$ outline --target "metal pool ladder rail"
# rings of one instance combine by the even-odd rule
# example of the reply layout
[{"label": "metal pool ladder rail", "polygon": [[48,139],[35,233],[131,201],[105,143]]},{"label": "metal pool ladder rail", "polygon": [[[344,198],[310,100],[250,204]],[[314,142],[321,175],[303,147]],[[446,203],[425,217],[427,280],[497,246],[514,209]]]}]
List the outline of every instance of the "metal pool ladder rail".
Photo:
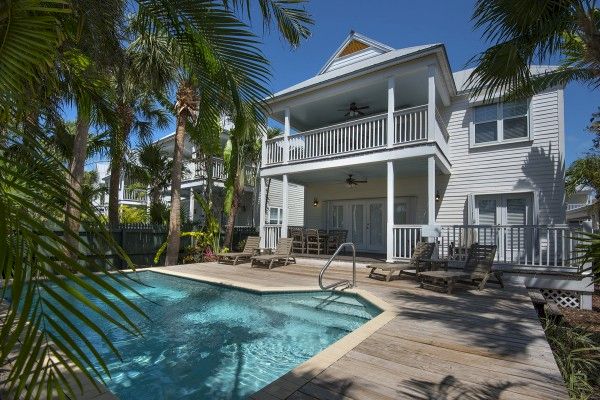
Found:
[{"label": "metal pool ladder rail", "polygon": [[[346,285],[347,288],[356,287],[356,251],[354,243],[348,242],[340,245],[324,266],[321,270],[319,276],[318,282],[319,286],[322,290],[327,290],[335,288],[339,286]],[[346,246],[350,246],[352,249],[352,269],[353,267],[352,276],[352,283],[348,280],[341,280],[330,285],[324,286],[322,282],[324,273],[341,250]]]}]

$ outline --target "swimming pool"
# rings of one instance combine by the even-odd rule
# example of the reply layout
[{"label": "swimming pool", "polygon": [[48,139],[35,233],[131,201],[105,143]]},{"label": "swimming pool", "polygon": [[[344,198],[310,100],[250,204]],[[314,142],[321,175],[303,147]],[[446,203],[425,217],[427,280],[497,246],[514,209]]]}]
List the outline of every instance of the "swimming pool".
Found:
[{"label": "swimming pool", "polygon": [[143,337],[133,337],[107,324],[101,325],[121,353],[123,361],[118,360],[101,340],[94,344],[107,361],[113,379],[106,379],[107,387],[121,399],[243,399],[258,390],[379,314],[380,310],[359,297],[347,294],[318,292],[260,294],[148,271],[136,274],[144,285],[133,285],[146,299],[132,295],[133,300],[150,316],[151,321],[132,313],[131,316],[143,332]]}]

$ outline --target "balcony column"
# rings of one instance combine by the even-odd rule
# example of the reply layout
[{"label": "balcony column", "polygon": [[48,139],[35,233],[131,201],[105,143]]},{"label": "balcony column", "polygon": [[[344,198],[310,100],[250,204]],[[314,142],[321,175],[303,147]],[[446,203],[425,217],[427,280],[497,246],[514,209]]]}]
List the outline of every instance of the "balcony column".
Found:
[{"label": "balcony column", "polygon": [[435,131],[436,121],[435,117],[436,113],[436,94],[435,77],[437,73],[437,69],[436,65],[432,64],[428,66],[428,88],[427,129],[427,137],[428,141],[435,141]]},{"label": "balcony column", "polygon": [[285,111],[284,125],[283,156],[283,163],[287,163],[289,160],[289,137],[291,128],[290,123],[290,108],[286,106]]},{"label": "balcony column", "polygon": [[288,214],[289,206],[288,202],[289,196],[289,191],[288,178],[287,174],[283,174],[282,195],[282,214],[281,237],[286,239],[288,236]]},{"label": "balcony column", "polygon": [[266,189],[266,179],[261,176],[260,179],[260,193],[259,216],[260,220],[259,223],[259,227],[260,245],[261,249],[266,247],[266,232],[265,228],[266,216],[266,203],[267,199],[266,198],[267,194]]},{"label": "balcony column", "polygon": [[[427,202],[427,214],[428,220],[427,222],[429,227],[428,231],[432,232],[435,224],[435,156],[429,155],[427,161]],[[433,241],[433,237],[429,237],[429,242]]]},{"label": "balcony column", "polygon": [[395,132],[394,115],[395,105],[395,92],[394,94],[395,86],[395,78],[392,76],[388,77],[387,88],[388,101],[387,122],[387,147],[390,148],[394,145]]},{"label": "balcony column", "polygon": [[197,178],[197,167],[196,160],[197,156],[196,151],[196,147],[193,143],[192,145],[191,150],[191,169],[192,167],[191,175],[191,179],[193,179]]},{"label": "balcony column", "polygon": [[189,203],[189,218],[190,222],[194,222],[195,205],[194,192],[193,188],[190,188]]},{"label": "balcony column", "polygon": [[394,168],[393,161],[387,161],[387,217],[386,236],[387,240],[386,253],[387,254],[386,259],[387,262],[394,262],[394,239],[393,235],[394,219]]}]

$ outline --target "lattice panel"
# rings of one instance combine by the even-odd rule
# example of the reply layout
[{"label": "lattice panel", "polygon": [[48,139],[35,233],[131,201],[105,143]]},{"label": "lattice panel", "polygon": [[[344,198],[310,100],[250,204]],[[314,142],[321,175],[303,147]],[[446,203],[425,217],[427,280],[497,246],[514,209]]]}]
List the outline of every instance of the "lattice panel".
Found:
[{"label": "lattice panel", "polygon": [[580,293],[573,291],[568,291],[557,289],[540,289],[540,291],[544,297],[548,300],[553,302],[562,307],[575,308],[580,308]]}]

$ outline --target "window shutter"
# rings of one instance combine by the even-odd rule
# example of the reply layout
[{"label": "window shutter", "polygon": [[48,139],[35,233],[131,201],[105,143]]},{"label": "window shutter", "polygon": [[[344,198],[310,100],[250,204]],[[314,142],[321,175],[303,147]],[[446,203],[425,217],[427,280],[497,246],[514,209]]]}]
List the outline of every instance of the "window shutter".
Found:
[{"label": "window shutter", "polygon": [[475,195],[471,193],[467,195],[467,224],[470,225],[474,225],[475,223]]},{"label": "window shutter", "polygon": [[535,190],[534,192],[533,190],[533,201],[532,210],[533,214],[532,223],[533,225],[537,225],[539,222],[539,191]]}]

